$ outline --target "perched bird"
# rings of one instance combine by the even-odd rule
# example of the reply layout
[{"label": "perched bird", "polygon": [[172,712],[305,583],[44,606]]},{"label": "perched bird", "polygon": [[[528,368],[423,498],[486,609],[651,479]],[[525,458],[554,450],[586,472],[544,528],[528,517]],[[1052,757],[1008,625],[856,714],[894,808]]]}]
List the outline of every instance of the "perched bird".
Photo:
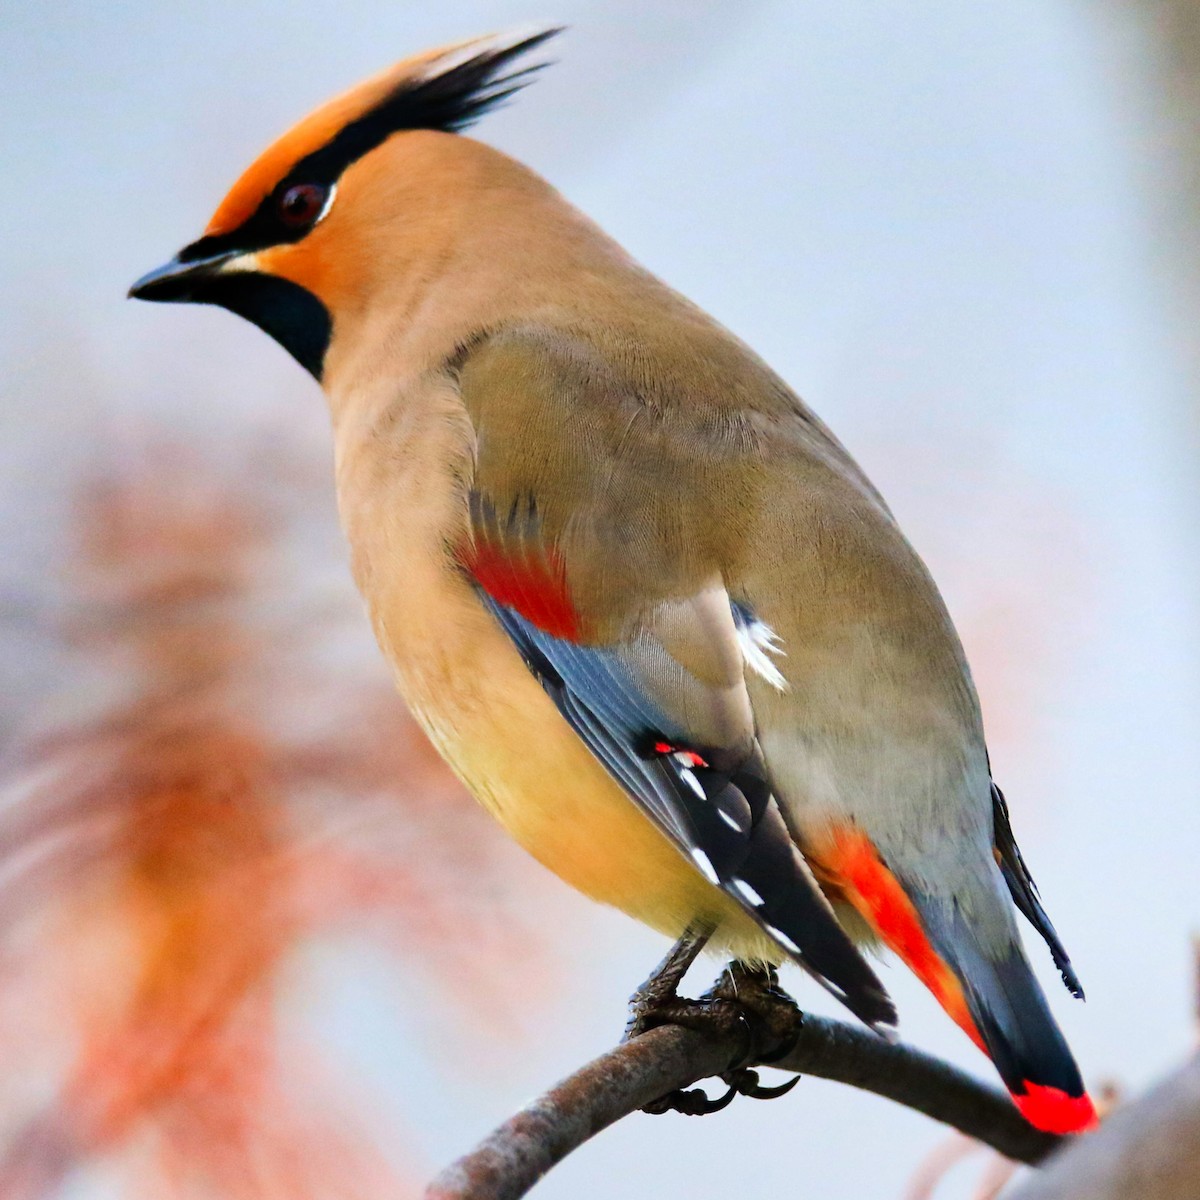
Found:
[{"label": "perched bird", "polygon": [[481,39],[415,56],[327,103],[272,144],[236,182],[200,238],[132,287],[136,298],[220,304],[262,327],[323,384],[333,417],[339,509],[377,636],[411,708],[455,771],[523,846],[570,884],[674,937],[702,925],[716,947],[749,962],[797,961],[873,1027],[894,1024],[894,1007],[854,942],[881,940],[905,961],[995,1065],[1025,1117],[1046,1131],[1078,1131],[1094,1122],[1093,1104],[1020,946],[1014,904],[1047,941],[1069,989],[1080,988],[1014,841],[1004,800],[991,778],[976,692],[957,636],[933,581],[874,487],[827,428],[749,348],[639,265],[531,170],[460,132],[531,77],[511,65],[555,30],[518,40]]}]

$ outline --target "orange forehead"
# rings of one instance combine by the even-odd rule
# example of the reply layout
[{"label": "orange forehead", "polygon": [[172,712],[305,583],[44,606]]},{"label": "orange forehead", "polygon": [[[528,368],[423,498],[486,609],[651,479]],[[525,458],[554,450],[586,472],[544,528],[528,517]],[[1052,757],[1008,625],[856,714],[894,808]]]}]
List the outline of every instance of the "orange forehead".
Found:
[{"label": "orange forehead", "polygon": [[298,123],[263,152],[241,176],[217,209],[204,232],[206,236],[222,235],[236,229],[253,214],[261,202],[297,162],[325,145],[345,126],[370,112],[407,81],[422,74],[429,65],[485,39],[471,40],[424,52],[400,62],[325,103]]}]

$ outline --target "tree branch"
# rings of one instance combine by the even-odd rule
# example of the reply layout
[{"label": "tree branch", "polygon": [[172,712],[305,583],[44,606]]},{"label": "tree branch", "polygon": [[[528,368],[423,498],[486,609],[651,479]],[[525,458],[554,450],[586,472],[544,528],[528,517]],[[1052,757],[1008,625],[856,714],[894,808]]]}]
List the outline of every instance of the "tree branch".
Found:
[{"label": "tree branch", "polygon": [[[475,1149],[442,1172],[425,1193],[425,1200],[518,1200],[548,1171],[599,1131],[670,1092],[725,1073],[745,1048],[737,1034],[722,1035],[665,1025],[628,1041],[589,1063],[502,1124]],[[788,1053],[770,1066],[842,1082],[881,1095],[950,1125],[1023,1163],[1037,1163],[1060,1141],[1029,1126],[1005,1095],[934,1057],[906,1045],[890,1044],[867,1030],[817,1016],[797,1013],[787,1041],[795,1040]]]},{"label": "tree branch", "polygon": [[1013,1200],[1194,1200],[1200,1192],[1200,1059],[1193,1059],[1131,1105],[1118,1108],[1095,1133],[1064,1149],[1049,1167],[1014,1193]]}]

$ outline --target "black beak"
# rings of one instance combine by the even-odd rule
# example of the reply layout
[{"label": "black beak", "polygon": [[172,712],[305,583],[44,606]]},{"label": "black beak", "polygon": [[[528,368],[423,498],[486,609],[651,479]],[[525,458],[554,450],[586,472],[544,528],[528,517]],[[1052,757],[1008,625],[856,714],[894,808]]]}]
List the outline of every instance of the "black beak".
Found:
[{"label": "black beak", "polygon": [[325,357],[332,334],[332,319],[322,303],[302,286],[282,277],[257,269],[248,251],[234,249],[206,255],[198,243],[181,251],[173,260],[136,281],[127,294],[132,298],[161,302],[191,302],[221,306],[257,325],[282,345],[304,368],[320,381]]},{"label": "black beak", "polygon": [[239,256],[237,251],[229,251],[185,262],[178,256],[166,264],[144,275],[133,284],[128,293],[130,298],[162,302],[203,302],[207,298],[201,295],[206,283],[210,283],[221,274],[225,264]]}]

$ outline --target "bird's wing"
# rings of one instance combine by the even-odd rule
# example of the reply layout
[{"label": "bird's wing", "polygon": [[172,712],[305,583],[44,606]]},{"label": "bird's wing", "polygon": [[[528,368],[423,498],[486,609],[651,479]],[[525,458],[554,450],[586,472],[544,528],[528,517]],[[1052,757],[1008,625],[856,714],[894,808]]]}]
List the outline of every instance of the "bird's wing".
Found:
[{"label": "bird's wing", "polygon": [[618,396],[597,396],[594,378],[543,347],[515,338],[494,340],[470,353],[459,367],[459,387],[477,435],[476,471],[469,487],[469,532],[453,553],[483,600],[579,738],[696,868],[737,902],[798,961],[869,1025],[894,1023],[894,1009],[881,984],[839,924],[784,823],[757,743],[733,608],[716,571],[704,569],[702,548],[670,522],[678,516],[664,459],[639,463],[627,432],[631,414]]},{"label": "bird's wing", "polygon": [[1046,942],[1067,989],[1076,997],[1082,999],[1084,992],[1064,946],[1043,906],[1038,891],[1014,837],[1006,801],[999,787],[992,783],[992,793],[995,855],[1012,898],[1017,907]]}]

